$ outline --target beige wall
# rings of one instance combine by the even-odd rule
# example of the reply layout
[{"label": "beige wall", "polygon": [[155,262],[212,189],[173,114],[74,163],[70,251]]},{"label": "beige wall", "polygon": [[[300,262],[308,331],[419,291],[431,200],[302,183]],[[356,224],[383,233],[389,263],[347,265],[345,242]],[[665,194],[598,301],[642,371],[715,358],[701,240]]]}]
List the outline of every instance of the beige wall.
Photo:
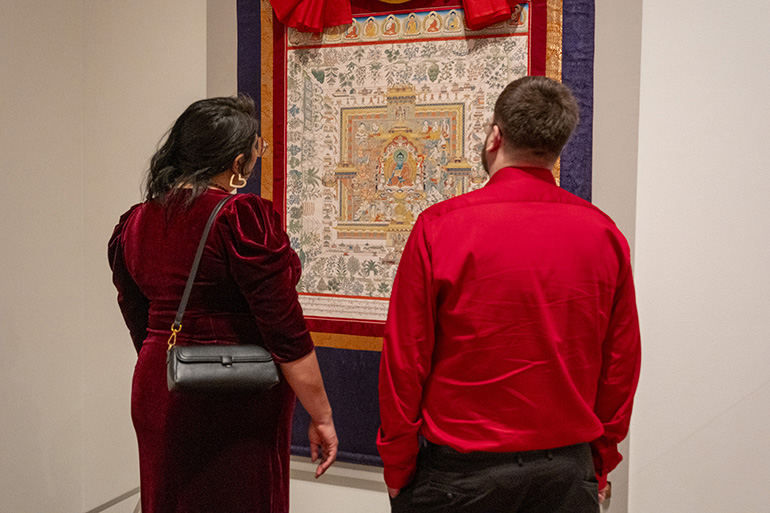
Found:
[{"label": "beige wall", "polygon": [[3,279],[0,295],[0,487],[0,511],[83,512],[138,486],[136,446],[129,414],[130,379],[135,356],[117,308],[106,259],[106,242],[121,212],[140,200],[140,176],[159,138],[185,106],[206,93],[206,5],[204,0],[131,1],[105,0],[41,0],[22,2],[3,0],[0,4],[0,99],[1,103],[0,160],[4,183],[0,188],[0,263]]},{"label": "beige wall", "polygon": [[211,97],[232,95],[237,93],[237,16],[236,0],[207,0],[207,95]]},{"label": "beige wall", "polygon": [[[633,253],[635,247],[637,154],[639,105],[639,82],[641,51],[642,0],[628,0],[621,2],[614,0],[597,0],[595,6],[594,127],[592,202],[610,215],[627,238]],[[610,474],[613,489],[609,513],[625,513],[628,509],[628,494],[629,444],[630,436],[619,446],[625,460]]]},{"label": "beige wall", "polygon": [[644,345],[641,383],[632,426],[630,484],[631,512],[765,512],[770,504],[770,308],[770,201],[770,175],[765,156],[770,127],[770,42],[766,31],[770,20],[770,3],[746,0],[738,2],[645,0],[643,11],[636,243],[636,277]]},{"label": "beige wall", "polygon": [[120,214],[141,200],[140,187],[143,173],[159,139],[188,104],[206,95],[206,5],[204,0],[125,1],[85,0],[83,70],[84,153],[82,166],[85,231],[83,241],[85,296],[84,300],[83,379],[84,438],[87,442],[83,460],[83,488],[85,509],[92,508],[138,486],[138,464],[135,438],[130,419],[130,382],[136,356],[117,307],[106,258],[105,244]]},{"label": "beige wall", "polygon": [[0,377],[0,509],[7,511],[79,511],[82,503],[83,407],[83,373],[84,252],[82,145],[83,25],[81,3],[55,2],[16,2],[5,0],[0,5],[0,167],[2,174],[0,193]]}]

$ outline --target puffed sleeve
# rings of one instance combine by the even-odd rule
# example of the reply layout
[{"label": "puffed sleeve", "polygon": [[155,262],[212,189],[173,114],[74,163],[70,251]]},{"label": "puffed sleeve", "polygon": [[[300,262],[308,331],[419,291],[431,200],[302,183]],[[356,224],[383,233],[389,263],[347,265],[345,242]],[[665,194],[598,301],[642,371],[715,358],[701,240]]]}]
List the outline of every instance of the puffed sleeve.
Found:
[{"label": "puffed sleeve", "polygon": [[288,236],[282,228],[280,218],[272,207],[272,203],[252,194],[239,194],[225,206],[217,224],[224,247],[230,273],[248,302],[262,336],[263,342],[278,363],[294,361],[310,353],[314,346],[304,319],[296,290],[301,273],[300,260],[291,247]]},{"label": "puffed sleeve", "polygon": [[137,353],[139,352],[146,336],[149,316],[149,300],[142,292],[130,274],[126,265],[123,248],[124,228],[131,215],[139,205],[135,205],[121,217],[113,232],[108,245],[108,259],[113,275],[113,282],[118,292],[118,303]]}]

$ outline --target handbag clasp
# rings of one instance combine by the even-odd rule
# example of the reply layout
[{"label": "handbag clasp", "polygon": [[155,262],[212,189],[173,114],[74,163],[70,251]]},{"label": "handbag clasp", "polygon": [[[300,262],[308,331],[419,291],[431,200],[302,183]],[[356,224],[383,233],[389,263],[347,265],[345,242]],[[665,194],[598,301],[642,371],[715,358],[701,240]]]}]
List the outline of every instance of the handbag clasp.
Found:
[{"label": "handbag clasp", "polygon": [[177,338],[177,334],[181,331],[182,326],[180,323],[177,327],[176,322],[173,322],[171,328],[171,334],[167,342],[168,346],[167,350],[171,351],[171,349],[176,343]]}]

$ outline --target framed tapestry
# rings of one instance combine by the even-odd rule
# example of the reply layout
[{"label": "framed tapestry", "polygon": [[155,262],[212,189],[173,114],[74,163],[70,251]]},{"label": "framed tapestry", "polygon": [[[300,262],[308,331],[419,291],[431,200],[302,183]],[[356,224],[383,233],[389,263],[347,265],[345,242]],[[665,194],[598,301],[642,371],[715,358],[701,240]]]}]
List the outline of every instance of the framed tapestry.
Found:
[{"label": "framed tapestry", "polygon": [[[510,81],[525,75],[545,75],[569,84],[581,103],[581,122],[555,171],[562,187],[590,201],[591,126],[593,47],[593,0],[528,0],[513,6],[510,18],[476,31],[467,26],[461,0],[413,0],[396,4],[367,0],[352,1],[352,23],[309,34],[280,24],[267,0],[238,0],[239,55],[239,90],[251,94],[260,106],[263,136],[272,143],[272,157],[261,162],[261,180],[249,189],[273,201],[304,268],[297,290],[315,343],[340,438],[339,460],[379,465],[375,442],[379,419],[377,388],[379,356],[390,291],[403,247],[419,213],[432,204],[483,186],[486,179],[480,160],[480,147],[484,140],[484,124],[491,119],[496,97]],[[308,455],[307,434],[308,416],[298,404],[294,422],[292,447],[295,454]]]}]

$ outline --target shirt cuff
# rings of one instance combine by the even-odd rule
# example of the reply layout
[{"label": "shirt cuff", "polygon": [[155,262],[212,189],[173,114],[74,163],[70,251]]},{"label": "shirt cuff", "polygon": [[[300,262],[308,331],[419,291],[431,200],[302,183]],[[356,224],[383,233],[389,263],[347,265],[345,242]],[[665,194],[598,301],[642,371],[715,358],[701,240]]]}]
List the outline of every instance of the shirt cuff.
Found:
[{"label": "shirt cuff", "polygon": [[408,469],[404,468],[390,467],[386,466],[384,469],[384,481],[389,488],[401,489],[407,486],[412,480],[415,474],[416,468],[412,468]]},{"label": "shirt cuff", "polygon": [[596,474],[596,478],[598,482],[598,490],[600,491],[604,489],[607,486],[608,478],[606,475],[602,475]]}]

